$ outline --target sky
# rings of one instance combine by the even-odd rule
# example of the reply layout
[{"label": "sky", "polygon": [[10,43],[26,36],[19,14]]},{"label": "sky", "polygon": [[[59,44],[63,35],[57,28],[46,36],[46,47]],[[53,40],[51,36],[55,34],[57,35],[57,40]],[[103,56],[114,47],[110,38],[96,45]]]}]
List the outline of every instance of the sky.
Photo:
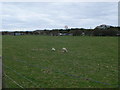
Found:
[{"label": "sky", "polygon": [[53,2],[3,2],[1,3],[0,4],[1,11],[0,14],[0,18],[2,22],[2,27],[0,27],[0,30],[5,31],[31,31],[35,30],[54,29],[63,29],[66,24],[68,27],[69,28],[94,28],[102,24],[110,25],[114,26],[118,26],[118,3],[116,2],[55,2],[57,3]]}]

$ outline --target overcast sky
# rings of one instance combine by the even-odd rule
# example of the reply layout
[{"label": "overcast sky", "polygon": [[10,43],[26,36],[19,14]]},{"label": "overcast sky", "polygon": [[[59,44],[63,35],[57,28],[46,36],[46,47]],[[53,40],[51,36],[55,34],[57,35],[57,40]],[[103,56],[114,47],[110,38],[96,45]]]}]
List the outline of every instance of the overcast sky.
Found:
[{"label": "overcast sky", "polygon": [[59,2],[55,3],[49,2],[38,2],[36,3],[30,2],[24,3],[26,2],[7,2],[5,3],[6,2],[2,3],[2,13],[0,13],[2,17],[2,28],[0,28],[0,30],[22,30],[27,30],[46,29],[51,29],[60,28],[64,28],[65,25],[68,25],[69,28],[94,28],[99,25],[104,24],[116,26],[118,26],[118,3],[116,2],[95,2],[84,2],[86,3],[78,2],[75,3],[71,2]]}]

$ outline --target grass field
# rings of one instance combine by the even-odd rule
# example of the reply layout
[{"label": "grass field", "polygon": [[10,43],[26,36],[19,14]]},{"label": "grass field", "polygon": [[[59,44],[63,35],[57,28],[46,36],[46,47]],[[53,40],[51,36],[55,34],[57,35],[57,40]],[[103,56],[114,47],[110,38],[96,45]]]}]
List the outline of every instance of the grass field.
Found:
[{"label": "grass field", "polygon": [[[100,88],[117,87],[118,83],[118,37],[103,37],[73,36],[3,36],[3,58],[4,77],[5,87],[14,88],[20,87],[27,88],[33,88],[37,87],[42,88]],[[66,47],[68,49],[68,53],[64,53],[60,52],[60,51],[62,47]],[[52,47],[56,48],[56,52],[52,52],[51,49]]]}]

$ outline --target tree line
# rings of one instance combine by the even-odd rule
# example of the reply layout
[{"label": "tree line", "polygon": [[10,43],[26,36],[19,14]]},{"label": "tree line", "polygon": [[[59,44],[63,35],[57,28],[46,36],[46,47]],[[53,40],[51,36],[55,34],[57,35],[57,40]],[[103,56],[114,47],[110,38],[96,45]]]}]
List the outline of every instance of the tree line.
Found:
[{"label": "tree line", "polygon": [[2,35],[16,35],[14,36],[19,35],[42,35],[57,36],[64,36],[62,35],[66,36],[64,35],[80,36],[120,36],[120,27],[109,27],[111,28],[102,29],[98,28],[90,29],[78,28],[64,29],[58,29],[46,30],[42,30],[28,31],[16,31],[12,32],[4,31],[3,30]]}]

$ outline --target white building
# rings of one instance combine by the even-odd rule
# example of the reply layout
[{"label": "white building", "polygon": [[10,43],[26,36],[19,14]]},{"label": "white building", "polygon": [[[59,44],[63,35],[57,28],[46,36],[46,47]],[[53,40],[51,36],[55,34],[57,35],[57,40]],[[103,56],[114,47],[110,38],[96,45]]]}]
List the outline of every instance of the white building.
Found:
[{"label": "white building", "polygon": [[102,25],[95,27],[98,29],[106,29],[110,28],[110,25],[108,25],[102,24]]}]

